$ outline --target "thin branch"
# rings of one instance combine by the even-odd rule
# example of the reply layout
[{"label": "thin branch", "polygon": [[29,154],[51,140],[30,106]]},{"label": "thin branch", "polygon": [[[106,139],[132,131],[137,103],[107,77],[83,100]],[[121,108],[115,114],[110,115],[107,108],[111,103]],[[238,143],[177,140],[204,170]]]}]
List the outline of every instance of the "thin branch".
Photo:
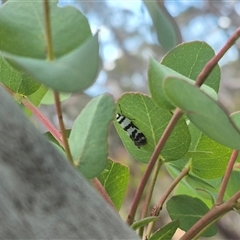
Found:
[{"label": "thin branch", "polygon": [[31,102],[29,102],[27,98],[22,98],[21,103],[29,109],[40,121],[49,131],[62,147],[64,147],[64,144],[62,140],[62,136],[52,123],[39,111],[39,109],[34,106]]},{"label": "thin branch", "polygon": [[[72,165],[75,166],[71,153],[68,141],[66,130],[64,124],[62,115],[61,104],[59,94],[58,92],[54,91],[54,93],[55,105],[59,123],[60,128],[64,145],[65,150],[67,157]],[[45,30],[47,45],[47,58],[49,61],[53,61],[54,59],[54,54],[52,40],[50,16],[50,9],[48,0],[44,0],[44,16],[45,26]]]},{"label": "thin branch", "polygon": [[60,128],[62,135],[62,137],[66,154],[68,159],[73,166],[75,166],[70,149],[68,142],[68,140],[65,126],[63,120],[62,114],[61,105],[59,97],[59,93],[54,91],[54,93],[55,105],[58,118]]},{"label": "thin branch", "polygon": [[[146,217],[148,212],[149,207],[152,197],[153,192],[156,182],[158,175],[160,169],[163,164],[163,160],[161,159],[159,159],[156,164],[152,179],[151,183],[148,190],[147,195],[144,202],[141,218],[142,219]],[[140,234],[138,235],[143,236],[142,232],[143,234],[144,227],[143,227],[139,229]]]},{"label": "thin branch", "polygon": [[236,150],[235,149],[232,153],[230,160],[227,166],[227,168],[222,181],[218,195],[215,206],[216,205],[218,205],[222,204],[224,195],[226,190],[229,179],[233,169],[234,164],[236,161],[239,152]]},{"label": "thin branch", "polygon": [[158,216],[160,211],[161,211],[162,207],[166,200],[177,185],[188,173],[190,171],[190,167],[185,167],[182,171],[178,176],[178,177],[174,179],[174,180],[163,195],[162,197],[154,208],[151,214],[153,216]]},{"label": "thin branch", "polygon": [[169,123],[159,141],[152,155],[145,173],[144,174],[139,186],[135,194],[131,208],[128,217],[127,222],[130,226],[132,224],[135,216],[136,212],[138,206],[143,192],[148,180],[156,162],[161,151],[171,133],[175,126],[178,121],[182,115],[182,111],[180,109],[176,109]]},{"label": "thin branch", "polygon": [[44,3],[44,15],[45,29],[45,33],[47,44],[47,56],[48,60],[52,61],[54,58],[54,54],[52,40],[51,28],[50,15],[50,9],[48,0],[44,0],[43,5]]},{"label": "thin branch", "polygon": [[187,240],[192,239],[203,229],[217,218],[225,214],[234,208],[234,206],[236,202],[240,197],[240,191],[239,191],[230,198],[229,200],[222,204],[218,206],[215,206],[208,212],[183,235],[180,239],[181,240]]}]

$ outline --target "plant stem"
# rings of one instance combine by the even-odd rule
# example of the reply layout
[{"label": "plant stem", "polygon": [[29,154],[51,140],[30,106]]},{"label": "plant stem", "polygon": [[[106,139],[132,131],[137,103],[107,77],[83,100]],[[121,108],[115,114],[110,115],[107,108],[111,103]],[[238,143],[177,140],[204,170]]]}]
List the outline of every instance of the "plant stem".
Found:
[{"label": "plant stem", "polygon": [[135,194],[131,208],[128,217],[127,222],[130,226],[132,224],[135,216],[136,212],[138,206],[143,192],[149,178],[156,162],[161,151],[172,131],[174,127],[182,115],[182,111],[181,110],[177,108],[174,112],[174,113],[169,123],[159,141],[151,157],[147,168],[145,172],[138,188]]},{"label": "plant stem", "polygon": [[62,140],[62,136],[52,123],[37,109],[34,105],[25,98],[24,97],[21,101],[21,103],[29,109],[40,121],[49,131],[53,136],[59,143],[63,148],[64,146],[64,144]]},{"label": "plant stem", "polygon": [[63,120],[62,114],[61,105],[59,97],[59,93],[54,91],[54,93],[55,105],[58,118],[60,128],[62,135],[62,137],[66,154],[68,159],[73,166],[75,166],[70,149],[68,142],[67,134],[66,131]]},{"label": "plant stem", "polygon": [[192,239],[203,229],[213,221],[217,218],[225,214],[231,210],[232,210],[234,206],[236,201],[240,198],[240,191],[239,191],[230,198],[229,200],[222,204],[218,206],[215,206],[208,212],[185,233],[180,239],[181,240],[187,240]]},{"label": "plant stem", "polygon": [[[74,163],[71,153],[70,148],[68,142],[66,131],[63,120],[61,106],[59,95],[59,93],[55,91],[54,92],[55,105],[59,123],[60,128],[64,145],[65,151],[68,159],[73,166],[75,166]],[[54,59],[54,54],[52,40],[51,28],[50,15],[50,9],[48,0],[44,0],[44,14],[45,26],[45,30],[47,45],[47,58],[49,61],[53,61]]]},{"label": "plant stem", "polygon": [[[152,180],[147,194],[143,207],[141,219],[145,218],[147,215],[147,214],[151,200],[153,192],[155,186],[159,171],[163,163],[163,160],[161,159],[159,159],[156,164],[154,173],[153,174]],[[143,236],[142,232],[143,234],[144,227],[141,227],[139,231],[141,234],[138,235]]]},{"label": "plant stem", "polygon": [[218,195],[216,202],[215,206],[216,205],[218,205],[222,204],[224,195],[226,190],[227,186],[231,173],[233,169],[234,164],[238,156],[238,153],[240,153],[236,150],[235,149],[232,153],[229,163],[228,162],[227,168],[222,181]]},{"label": "plant stem", "polygon": [[52,40],[51,28],[50,15],[50,9],[48,0],[44,0],[44,13],[45,29],[45,33],[47,44],[47,59],[51,61],[54,60],[54,54]]},{"label": "plant stem", "polygon": [[178,176],[178,177],[174,179],[174,180],[163,195],[157,204],[154,208],[151,214],[151,216],[158,216],[160,211],[161,211],[162,207],[166,200],[177,185],[188,173],[190,171],[190,167],[185,167],[182,171]]}]

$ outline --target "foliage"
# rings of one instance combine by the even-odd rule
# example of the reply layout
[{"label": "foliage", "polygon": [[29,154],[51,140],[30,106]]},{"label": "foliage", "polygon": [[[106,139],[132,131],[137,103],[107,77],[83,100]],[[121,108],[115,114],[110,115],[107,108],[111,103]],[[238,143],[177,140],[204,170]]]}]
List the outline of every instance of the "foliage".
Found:
[{"label": "foliage", "polygon": [[[116,129],[127,151],[137,160],[148,165],[135,196],[128,218],[128,223],[142,235],[144,226],[149,225],[144,235],[147,239],[171,239],[178,227],[187,232],[180,239],[190,239],[201,235],[207,237],[215,235],[217,230],[214,224],[217,219],[233,209],[240,209],[236,201],[240,198],[239,183],[240,173],[235,163],[240,147],[240,121],[239,112],[230,116],[217,100],[217,95],[220,83],[220,69],[217,63],[240,35],[238,29],[217,57],[209,45],[204,42],[196,41],[176,45],[179,39],[179,30],[175,27],[168,28],[170,23],[164,9],[159,9],[148,1],[144,1],[153,19],[161,44],[167,49],[171,49],[164,57],[160,63],[149,57],[148,76],[150,96],[135,92],[128,92],[118,99],[116,105],[110,95],[104,94],[92,99],[76,119],[71,130],[66,132],[62,118],[60,99],[65,100],[69,95],[60,97],[58,92],[66,92],[70,93],[84,90],[94,83],[100,63],[99,53],[98,33],[92,35],[87,18],[74,7],[59,8],[55,1],[36,2],[32,0],[23,3],[10,0],[0,8],[0,57],[1,71],[0,80],[3,86],[20,102],[41,120],[49,130],[47,137],[64,150],[70,163],[88,179],[98,178],[102,188],[102,195],[108,196],[117,210],[120,209],[124,198],[130,173],[127,167],[108,158],[108,150],[107,139],[109,122],[113,121]],[[146,210],[140,219],[132,225],[144,189],[157,161],[164,165],[174,180],[152,211],[150,217]],[[125,129],[114,119],[114,109],[131,121],[131,132],[136,127],[143,133],[147,140],[146,145],[139,147],[135,146]],[[42,102],[50,104],[53,100],[46,93],[53,89],[54,103],[57,107],[61,133],[42,115],[37,107]],[[172,221],[155,232],[152,230],[164,204],[174,189],[174,195],[167,202],[167,209]],[[174,42],[169,42],[160,36],[169,30],[165,36],[174,36]],[[151,192],[146,199],[144,208],[148,210],[151,198]],[[158,26],[159,19],[163,19],[164,29]],[[159,172],[158,168],[152,175],[157,176]],[[149,187],[153,190],[155,182]],[[48,6],[51,14],[48,13]]]}]

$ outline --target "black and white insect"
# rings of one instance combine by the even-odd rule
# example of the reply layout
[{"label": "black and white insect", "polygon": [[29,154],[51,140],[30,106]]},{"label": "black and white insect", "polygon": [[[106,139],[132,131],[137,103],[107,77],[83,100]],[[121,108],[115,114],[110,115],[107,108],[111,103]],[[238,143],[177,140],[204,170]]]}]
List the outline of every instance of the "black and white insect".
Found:
[{"label": "black and white insect", "polygon": [[132,121],[123,115],[119,113],[117,113],[116,116],[116,120],[127,133],[137,147],[139,148],[144,145],[147,144],[147,140],[143,133],[132,123]]}]

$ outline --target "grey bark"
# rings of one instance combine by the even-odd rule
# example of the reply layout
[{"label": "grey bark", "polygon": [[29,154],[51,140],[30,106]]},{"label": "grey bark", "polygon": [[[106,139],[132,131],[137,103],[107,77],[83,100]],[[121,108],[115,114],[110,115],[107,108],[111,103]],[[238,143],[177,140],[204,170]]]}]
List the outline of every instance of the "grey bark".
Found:
[{"label": "grey bark", "polygon": [[95,191],[90,185],[54,148],[35,128],[23,114],[17,105],[0,86],[0,239],[111,239],[139,239],[136,235],[105,202]]}]

